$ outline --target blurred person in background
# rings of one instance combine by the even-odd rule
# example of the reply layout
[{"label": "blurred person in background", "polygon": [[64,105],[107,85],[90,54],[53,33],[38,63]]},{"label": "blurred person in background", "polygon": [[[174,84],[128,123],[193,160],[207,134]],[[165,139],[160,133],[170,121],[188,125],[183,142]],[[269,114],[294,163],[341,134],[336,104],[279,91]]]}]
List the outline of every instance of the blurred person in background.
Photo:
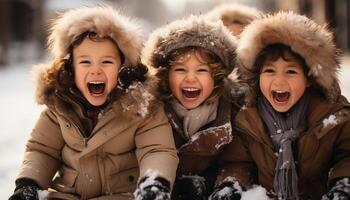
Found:
[{"label": "blurred person in background", "polygon": [[263,12],[254,7],[236,3],[230,3],[232,4],[226,3],[228,4],[222,4],[215,7],[209,11],[206,15],[206,17],[210,20],[216,21],[217,20],[221,20],[224,24],[231,32],[233,35],[238,36],[243,31],[244,27],[251,23],[254,20],[260,18],[263,14]]}]

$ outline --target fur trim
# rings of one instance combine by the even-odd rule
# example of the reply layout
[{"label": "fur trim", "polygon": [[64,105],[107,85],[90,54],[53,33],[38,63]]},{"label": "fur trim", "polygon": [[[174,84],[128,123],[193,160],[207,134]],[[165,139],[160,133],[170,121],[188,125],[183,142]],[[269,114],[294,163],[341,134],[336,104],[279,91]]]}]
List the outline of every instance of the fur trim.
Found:
[{"label": "fur trim", "polygon": [[106,6],[96,7],[91,8],[87,7],[82,7],[70,10],[58,16],[51,25],[49,38],[48,41],[48,45],[54,58],[59,59],[65,58],[68,54],[68,49],[72,42],[81,34],[87,31],[91,31],[95,32],[100,36],[110,36],[118,45],[122,52],[125,56],[127,64],[134,66],[139,62],[139,58],[142,45],[142,40],[140,36],[139,29],[129,18],[123,16],[117,11],[111,7]]},{"label": "fur trim", "polygon": [[254,7],[247,6],[242,4],[232,3],[228,4],[222,4],[215,7],[205,15],[210,20],[216,21],[217,20],[221,20],[238,21],[246,25],[248,24],[255,19],[262,17],[263,13],[263,12]]},{"label": "fur trim", "polygon": [[237,40],[226,28],[221,21],[211,22],[200,16],[191,16],[188,18],[175,21],[163,27],[156,30],[151,34],[149,39],[146,43],[142,53],[142,62],[154,69],[168,66],[163,66],[167,61],[168,57],[174,50],[191,46],[201,47],[211,51],[219,56],[228,71],[231,71],[234,67],[235,55],[235,51]]},{"label": "fur trim", "polygon": [[[245,28],[241,35],[237,51],[237,63],[240,69],[240,73],[244,76],[248,73],[251,73],[255,66],[254,65],[257,56],[262,49],[271,44],[281,43],[290,47],[295,52],[304,58],[309,70],[308,76],[315,80],[315,86],[320,87],[323,91],[326,97],[330,100],[334,100],[340,94],[337,73],[339,70],[339,50],[337,50],[333,40],[333,34],[324,26],[319,25],[307,17],[296,14],[292,12],[283,12],[283,11],[273,15],[266,15],[261,19],[255,20]],[[255,99],[253,95],[250,99]]]}]

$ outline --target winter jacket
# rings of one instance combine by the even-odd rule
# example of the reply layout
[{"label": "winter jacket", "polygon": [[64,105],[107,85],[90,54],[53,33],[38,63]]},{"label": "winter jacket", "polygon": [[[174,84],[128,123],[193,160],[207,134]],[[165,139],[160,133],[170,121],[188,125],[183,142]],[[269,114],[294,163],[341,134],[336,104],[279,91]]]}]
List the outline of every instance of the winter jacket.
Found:
[{"label": "winter jacket", "polygon": [[[308,127],[307,131],[303,132],[294,144],[296,165],[298,173],[299,192],[302,199],[320,199],[329,189],[327,184],[338,178],[350,176],[350,105],[344,96],[339,97],[336,103],[330,103],[317,93],[312,93],[308,116]],[[273,145],[268,132],[258,112],[256,107],[249,107],[240,111],[236,117],[236,121],[238,136],[234,143],[230,144],[225,151],[222,159],[227,162],[221,172],[221,177],[234,176],[243,186],[247,187],[253,183],[260,184],[270,192],[273,188],[273,182],[277,157],[273,149]]]},{"label": "winter jacket", "polygon": [[[139,100],[145,92],[139,88],[126,92],[111,105],[101,112],[96,125],[88,138],[84,137],[81,125],[76,117],[76,113],[82,112],[81,108],[73,103],[67,104],[67,100],[63,95],[55,94],[54,103],[44,110],[39,118],[27,144],[23,163],[18,178],[30,178],[34,180],[43,188],[51,187],[65,193],[78,194],[84,199],[112,193],[132,192],[135,188],[140,172],[143,177],[148,169],[156,170],[169,181],[173,182],[178,161],[170,127],[161,105],[144,118],[137,112],[148,107],[143,108],[145,102]],[[58,175],[53,179],[58,170]],[[141,96],[131,96],[137,94]],[[161,160],[162,164],[158,165]]]},{"label": "winter jacket", "polygon": [[134,77],[130,76],[131,80],[126,80],[133,85],[126,87],[121,81],[129,78],[119,73],[118,86],[112,91],[103,110],[99,112],[96,124],[89,116],[86,101],[73,83],[67,88],[61,86],[61,77],[70,77],[67,68],[71,56],[69,50],[71,44],[81,33],[92,31],[101,37],[108,37],[117,43],[124,58],[123,69],[130,69],[125,72],[131,72],[138,69],[140,59],[141,39],[137,35],[137,30],[129,20],[110,7],[97,7],[93,8],[83,7],[77,9],[73,9],[61,15],[54,21],[49,38],[49,48],[54,58],[52,64],[39,66],[37,70],[37,85],[36,96],[38,103],[47,106],[41,114],[34,128],[26,145],[24,160],[20,169],[17,179],[24,178],[32,179],[43,189],[52,189],[58,191],[49,194],[49,196],[67,199],[129,199],[137,184],[138,179],[147,175],[149,169],[154,171],[172,185],[176,172],[178,160],[170,126],[161,104],[155,99],[154,94],[157,81],[149,76],[145,77],[145,81],[139,80]]},{"label": "winter jacket", "polygon": [[243,187],[248,188],[253,184],[260,184],[273,194],[273,186],[278,153],[274,151],[273,144],[267,129],[257,110],[256,101],[259,90],[259,71],[254,63],[260,51],[269,45],[280,43],[285,45],[304,59],[307,69],[305,74],[310,82],[309,88],[310,92],[310,101],[307,113],[307,129],[293,142],[293,151],[297,170],[300,199],[318,199],[329,190],[334,180],[343,177],[350,177],[350,105],[345,97],[341,96],[337,75],[339,69],[338,52],[333,42],[333,34],[324,27],[305,17],[291,12],[280,12],[273,15],[267,15],[261,19],[256,20],[246,27],[241,36],[237,50],[237,63],[241,76],[250,86],[250,91],[246,97],[246,104],[236,116],[234,129],[239,133],[235,143],[231,143],[223,153],[218,184],[229,176],[236,178]]}]

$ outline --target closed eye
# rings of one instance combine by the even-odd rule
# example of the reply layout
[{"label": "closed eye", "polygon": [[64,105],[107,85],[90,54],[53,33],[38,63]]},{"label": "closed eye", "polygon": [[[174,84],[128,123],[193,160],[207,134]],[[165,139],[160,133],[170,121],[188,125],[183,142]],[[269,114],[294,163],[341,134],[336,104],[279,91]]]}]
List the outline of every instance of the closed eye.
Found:
[{"label": "closed eye", "polygon": [[184,72],[186,70],[183,68],[178,67],[174,69],[174,71],[179,72]]},{"label": "closed eye", "polygon": [[287,73],[290,74],[296,74],[299,73],[295,70],[287,70]]},{"label": "closed eye", "polygon": [[81,64],[90,64],[90,61],[86,60],[82,60],[78,63]]},{"label": "closed eye", "polygon": [[267,69],[263,69],[261,73],[271,73],[276,72],[274,70],[270,68],[265,68]]},{"label": "closed eye", "polygon": [[113,61],[107,60],[102,62],[104,64],[113,64]]}]

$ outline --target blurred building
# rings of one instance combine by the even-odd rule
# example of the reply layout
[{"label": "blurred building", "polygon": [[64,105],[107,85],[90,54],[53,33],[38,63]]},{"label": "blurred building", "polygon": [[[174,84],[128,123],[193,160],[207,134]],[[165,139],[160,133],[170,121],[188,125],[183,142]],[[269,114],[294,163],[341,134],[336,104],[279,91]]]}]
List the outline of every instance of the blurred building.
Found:
[{"label": "blurred building", "polygon": [[334,31],[335,35],[335,41],[338,47],[345,52],[350,52],[350,0],[287,0],[289,1],[281,0],[276,0],[276,10],[282,10],[286,9],[291,10],[304,14],[319,23],[326,23]]},{"label": "blurred building", "polygon": [[58,12],[83,5],[88,5],[108,4],[119,8],[125,14],[131,16],[136,17],[142,25],[144,39],[147,39],[148,33],[156,28],[174,20],[192,14],[198,14],[206,12],[218,4],[232,2],[238,2],[254,6],[267,12],[272,12],[280,10],[292,10],[304,14],[320,23],[328,23],[335,33],[335,39],[339,48],[346,52],[350,51],[350,0],[237,0],[134,0],[31,0],[0,0],[0,67],[6,65],[13,63],[22,62],[28,60],[39,60],[46,56],[45,46],[49,19],[53,18]]}]

